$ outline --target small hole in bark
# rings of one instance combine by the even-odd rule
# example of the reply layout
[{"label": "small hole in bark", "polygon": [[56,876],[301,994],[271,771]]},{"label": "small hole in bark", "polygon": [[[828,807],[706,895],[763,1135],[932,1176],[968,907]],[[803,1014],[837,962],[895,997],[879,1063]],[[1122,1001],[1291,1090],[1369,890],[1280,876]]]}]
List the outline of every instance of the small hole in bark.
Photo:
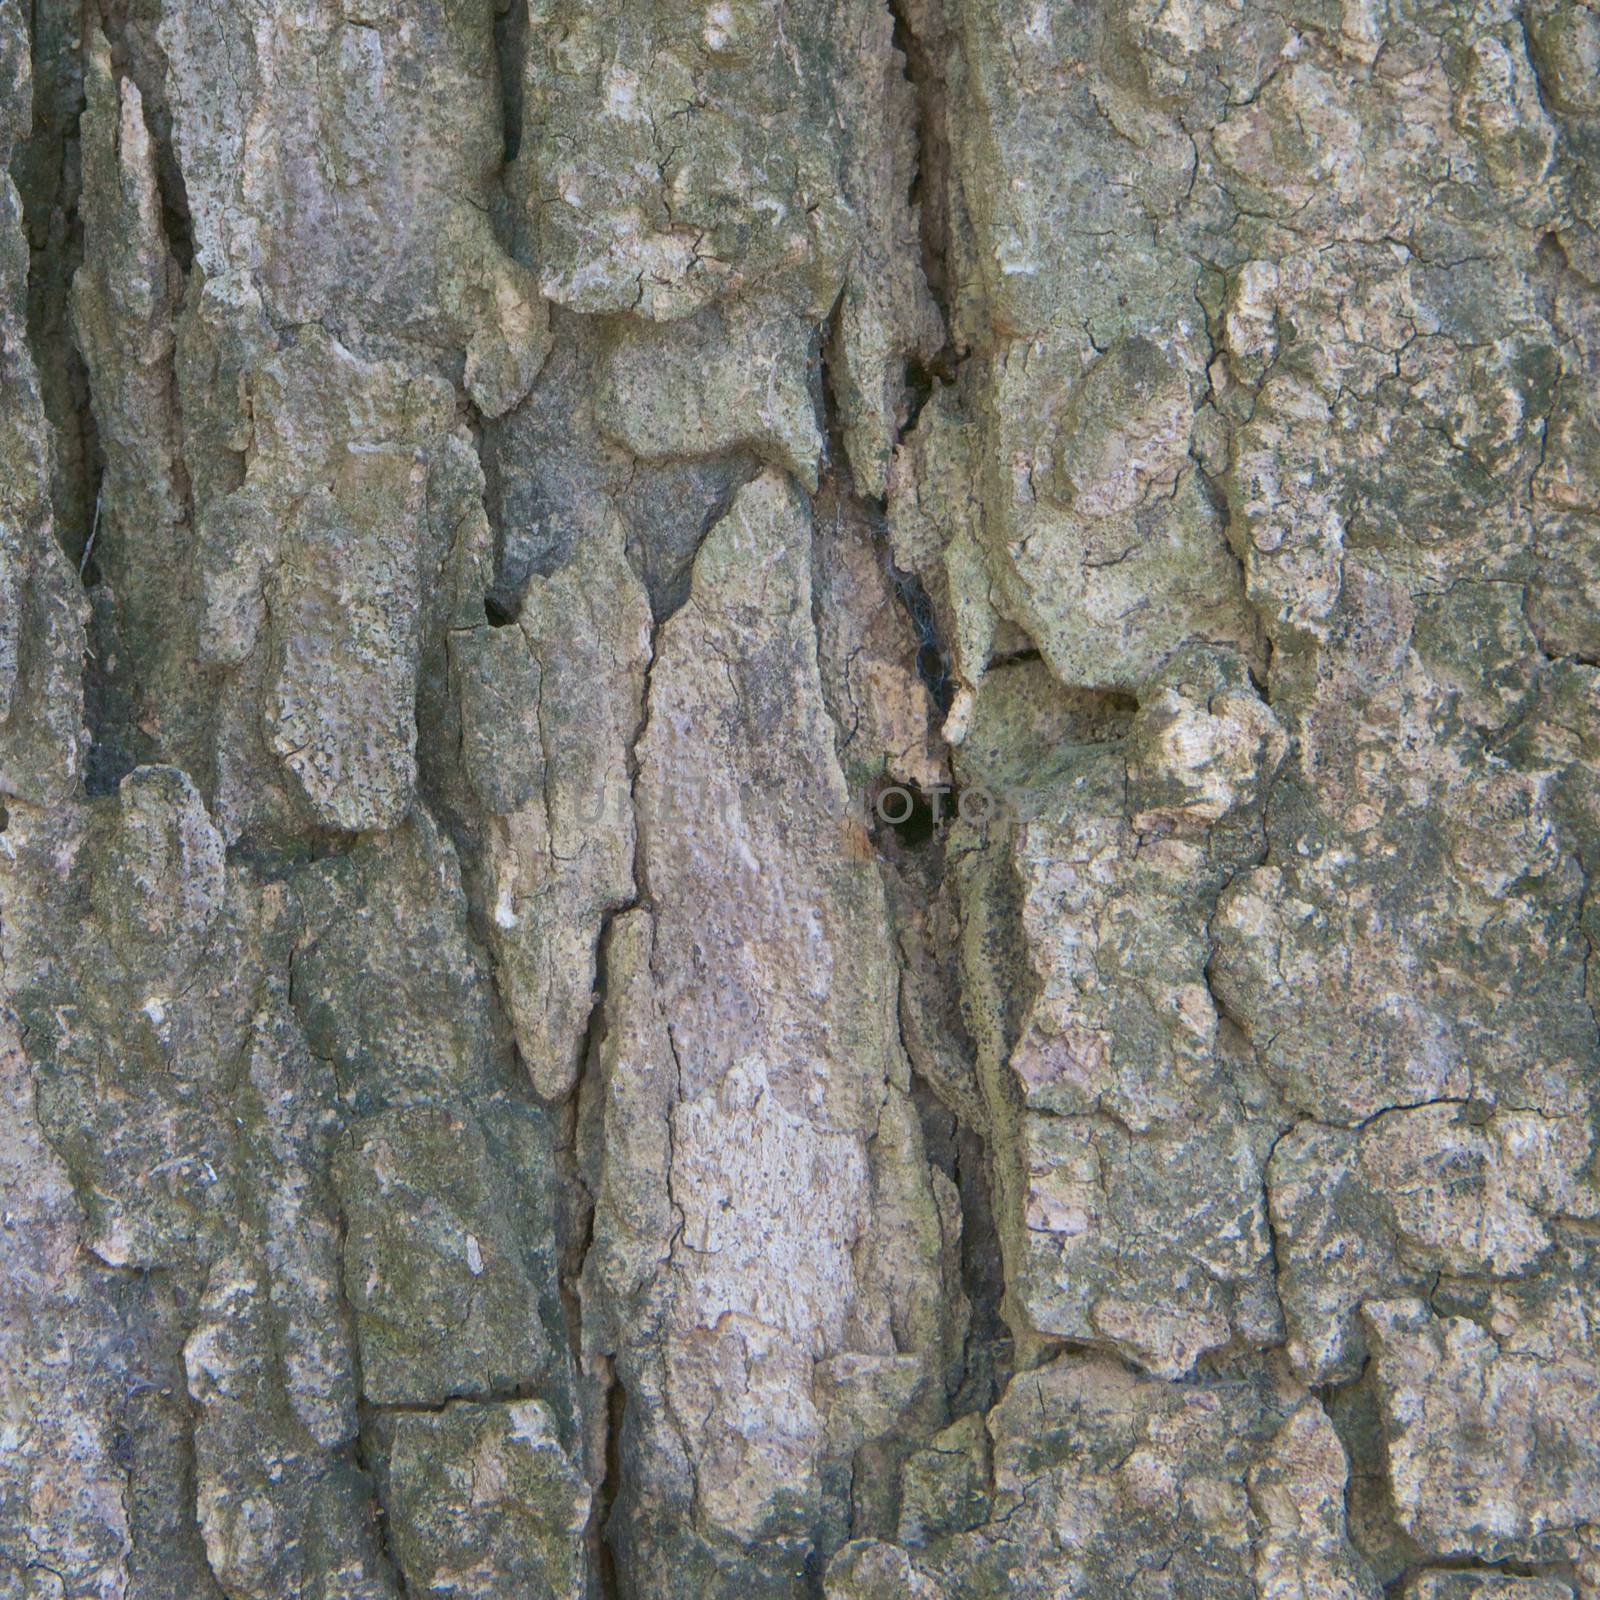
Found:
[{"label": "small hole in bark", "polygon": [[907,361],[905,368],[905,384],[907,395],[907,413],[905,422],[901,430],[902,436],[914,429],[924,407],[933,392],[934,374],[919,360],[913,358]]},{"label": "small hole in bark", "polygon": [[873,803],[874,817],[880,831],[885,828],[891,830],[900,848],[915,849],[933,840],[939,818],[935,808],[935,799],[942,806],[949,800],[947,794],[931,798],[914,785],[890,784],[879,790]]},{"label": "small hole in bark", "polygon": [[492,627],[501,627],[515,624],[518,619],[517,608],[494,594],[490,593],[485,595],[484,608],[487,621]]},{"label": "small hole in bark", "polygon": [[928,800],[918,794],[913,796],[913,802],[910,814],[904,821],[895,825],[895,831],[902,845],[912,849],[932,840],[934,832],[934,816],[932,807]]}]

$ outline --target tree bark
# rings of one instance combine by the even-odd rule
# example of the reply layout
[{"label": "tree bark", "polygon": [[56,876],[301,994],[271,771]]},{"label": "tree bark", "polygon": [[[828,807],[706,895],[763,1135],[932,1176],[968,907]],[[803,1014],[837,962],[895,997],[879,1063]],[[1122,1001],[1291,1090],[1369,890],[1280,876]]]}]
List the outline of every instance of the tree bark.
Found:
[{"label": "tree bark", "polygon": [[800,1600],[1378,1600],[1600,1600],[1600,1291],[1594,874],[1600,827],[1600,20],[1588,0],[1407,6],[882,0],[0,0],[0,1600]]}]

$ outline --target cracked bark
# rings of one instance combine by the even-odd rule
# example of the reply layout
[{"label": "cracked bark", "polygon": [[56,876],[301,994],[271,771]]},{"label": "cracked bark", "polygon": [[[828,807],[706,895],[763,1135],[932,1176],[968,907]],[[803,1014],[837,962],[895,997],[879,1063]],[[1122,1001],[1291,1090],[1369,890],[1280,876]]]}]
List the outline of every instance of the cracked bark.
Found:
[{"label": "cracked bark", "polygon": [[0,1192],[7,1273],[0,1289],[0,1598],[683,1597],[1551,1600],[1600,1597],[1593,883],[1600,826],[1600,179],[1596,14],[1577,0],[1426,10],[1018,6],[999,0],[258,1],[0,0]]}]

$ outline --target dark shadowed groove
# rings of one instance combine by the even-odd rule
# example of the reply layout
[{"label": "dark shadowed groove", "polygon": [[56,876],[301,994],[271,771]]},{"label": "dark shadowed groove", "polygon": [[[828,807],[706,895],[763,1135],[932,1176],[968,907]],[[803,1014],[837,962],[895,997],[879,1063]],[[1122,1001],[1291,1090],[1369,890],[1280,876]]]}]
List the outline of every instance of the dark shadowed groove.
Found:
[{"label": "dark shadowed groove", "polygon": [[73,338],[68,300],[72,277],[84,253],[80,214],[79,120],[85,105],[77,27],[68,25],[67,8],[33,6],[30,38],[33,91],[32,129],[13,154],[12,173],[21,200],[29,257],[27,312],[28,343],[36,360],[42,400],[54,443],[51,478],[51,496],[56,535],[75,572],[84,567],[103,464],[90,402],[87,370]]},{"label": "dark shadowed groove", "polygon": [[947,120],[947,92],[936,46],[938,42],[924,39],[912,25],[907,0],[888,0],[888,9],[894,21],[893,42],[905,61],[905,78],[915,94],[917,157],[909,199],[917,213],[922,274],[939,313],[945,341],[926,364],[914,358],[907,363],[906,376],[909,406],[900,434],[901,439],[914,429],[922,409],[939,382],[951,382],[966,353],[957,348],[954,336],[954,292],[950,208],[951,158]]},{"label": "dark shadowed groove", "polygon": [[494,23],[494,40],[499,73],[503,132],[503,161],[508,165],[518,157],[521,141],[523,96],[523,64],[529,24],[527,0],[499,0]]},{"label": "dark shadowed groove", "polygon": [[172,114],[166,93],[166,57],[146,18],[135,16],[135,0],[101,0],[101,24],[110,46],[115,75],[131,79],[139,90],[146,124],[155,150],[157,187],[162,209],[163,227],[172,256],[186,275],[194,261],[193,225],[187,189],[175,145]]}]

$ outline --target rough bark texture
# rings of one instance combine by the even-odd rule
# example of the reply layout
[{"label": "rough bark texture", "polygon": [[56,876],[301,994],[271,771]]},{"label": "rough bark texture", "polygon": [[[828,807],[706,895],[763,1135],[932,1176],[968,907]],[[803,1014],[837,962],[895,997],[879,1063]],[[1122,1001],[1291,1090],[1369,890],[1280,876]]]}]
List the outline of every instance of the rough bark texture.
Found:
[{"label": "rough bark texture", "polygon": [[1600,1600],[1600,1188],[1596,1160],[1600,801],[1600,10],[1562,0],[0,0],[0,1600]]}]

